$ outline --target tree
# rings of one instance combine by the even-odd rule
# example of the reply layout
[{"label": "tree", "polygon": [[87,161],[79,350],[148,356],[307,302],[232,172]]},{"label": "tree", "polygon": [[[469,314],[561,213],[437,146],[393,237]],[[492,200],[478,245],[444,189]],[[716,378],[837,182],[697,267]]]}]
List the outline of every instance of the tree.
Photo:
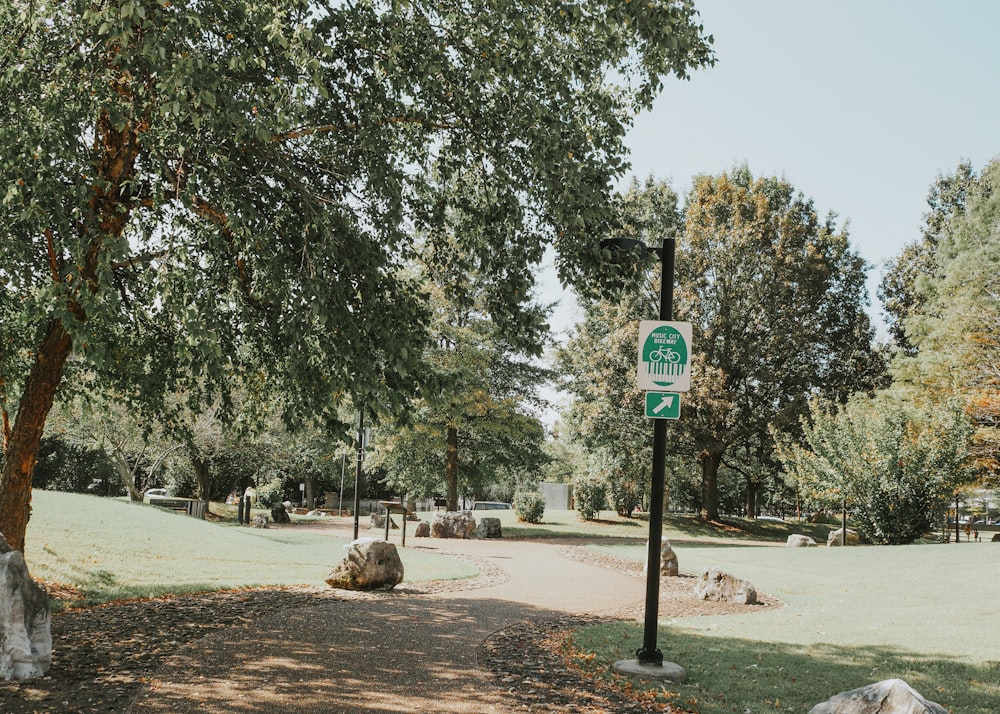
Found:
[{"label": "tree", "polygon": [[912,357],[916,349],[906,334],[906,323],[909,318],[921,314],[926,306],[919,287],[919,281],[933,277],[937,271],[937,248],[942,237],[948,230],[953,219],[963,214],[970,198],[991,191],[989,183],[978,179],[969,162],[963,160],[952,174],[939,175],[929,192],[927,202],[930,210],[924,217],[924,227],[920,239],[905,246],[899,255],[889,263],[880,285],[878,294],[884,305],[889,331],[897,348]]},{"label": "tree", "polygon": [[[873,331],[865,311],[865,266],[832,215],[820,222],[811,203],[784,180],[775,178],[755,179],[745,166],[726,174],[697,177],[687,203],[685,231],[677,256],[676,318],[694,323],[692,389],[686,402],[685,416],[676,426],[691,452],[696,453],[702,470],[702,516],[710,520],[718,519],[718,473],[727,455],[753,453],[757,464],[767,463],[774,448],[769,431],[794,431],[810,396],[818,393],[840,402],[857,390],[874,390],[883,369],[872,347]],[[748,497],[747,512],[752,516],[756,508]]]},{"label": "tree", "polygon": [[868,541],[880,544],[903,544],[911,542],[931,530],[935,516],[940,515],[957,488],[968,480],[968,440],[972,426],[959,405],[936,405],[928,409],[915,408],[912,404],[900,401],[889,392],[883,392],[873,399],[861,394],[841,407],[813,402],[804,432],[804,446],[798,446],[789,439],[781,440],[780,457],[804,496],[815,507],[835,509],[848,508]]},{"label": "tree", "polygon": [[[471,294],[481,296],[467,307],[445,299],[439,286],[433,286],[436,308],[433,328],[437,336],[435,347],[429,350],[426,359],[434,368],[437,390],[421,400],[408,425],[390,435],[380,446],[381,456],[377,462],[387,470],[391,483],[411,493],[428,494],[445,491],[449,510],[457,510],[459,493],[481,495],[488,493],[509,500],[520,485],[535,485],[540,468],[547,460],[543,447],[544,429],[532,408],[543,404],[536,394],[537,387],[548,379],[549,371],[533,362],[523,347],[515,347],[480,310],[483,291],[476,290],[476,276],[469,272],[462,284],[471,287]],[[537,305],[525,319],[543,327],[546,309]]]},{"label": "tree", "polygon": [[1000,184],[1000,161],[994,161],[984,169],[966,194],[968,199],[950,217],[937,237],[933,261],[934,271],[915,284],[915,295],[922,308],[905,319],[904,328],[913,348],[912,353],[899,355],[893,363],[894,382],[915,402],[959,399],[976,426],[972,447],[981,476],[996,479],[1000,471],[1000,303],[1000,231],[997,227],[997,217],[1000,213],[1000,193],[992,188]]},{"label": "tree", "polygon": [[388,414],[402,410],[421,385],[420,362],[429,317],[419,285],[405,273],[415,231],[435,226],[442,208],[465,194],[441,190],[461,167],[480,166],[499,200],[474,216],[486,226],[499,214],[521,228],[483,249],[481,260],[498,275],[490,313],[499,326],[516,328],[531,264],[547,242],[556,245],[563,279],[578,277],[593,253],[581,239],[605,213],[610,180],[625,169],[622,138],[633,113],[650,105],[666,73],[679,75],[713,60],[691,2],[543,4],[535,0],[471,1],[463,7],[434,0],[393,3],[317,3],[306,0],[117,0],[69,4],[47,0],[13,0],[0,6],[0,105],[19,108],[18,121],[0,125],[0,226],[0,287],[5,335],[24,335],[24,341],[3,347],[4,462],[0,478],[0,528],[14,548],[23,550],[32,472],[48,412],[63,381],[73,385],[77,364],[97,372],[90,389],[117,388],[130,407],[161,418],[169,430],[178,416],[162,406],[167,392],[182,393],[193,414],[213,403],[228,420],[234,388],[283,394],[287,423],[315,420],[337,426],[337,405],[345,399]]}]

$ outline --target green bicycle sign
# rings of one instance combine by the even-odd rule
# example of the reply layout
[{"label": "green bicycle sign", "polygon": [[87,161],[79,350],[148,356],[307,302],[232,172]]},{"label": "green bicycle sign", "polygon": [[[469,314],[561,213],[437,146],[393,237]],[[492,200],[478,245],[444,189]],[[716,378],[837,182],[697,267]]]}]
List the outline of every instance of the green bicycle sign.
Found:
[{"label": "green bicycle sign", "polygon": [[640,321],[640,328],[637,373],[638,388],[651,391],[687,392],[690,388],[690,365],[691,323],[684,322]]}]

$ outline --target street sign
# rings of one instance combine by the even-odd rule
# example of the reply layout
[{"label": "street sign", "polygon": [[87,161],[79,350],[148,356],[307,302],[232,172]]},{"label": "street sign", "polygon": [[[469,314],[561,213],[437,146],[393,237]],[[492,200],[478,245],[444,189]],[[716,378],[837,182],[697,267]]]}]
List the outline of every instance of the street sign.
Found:
[{"label": "street sign", "polygon": [[646,392],[645,397],[645,416],[649,418],[668,419],[680,419],[680,411],[681,395],[676,393],[656,392]]},{"label": "street sign", "polygon": [[637,385],[639,389],[650,391],[686,392],[690,390],[691,322],[640,321],[637,369]]}]

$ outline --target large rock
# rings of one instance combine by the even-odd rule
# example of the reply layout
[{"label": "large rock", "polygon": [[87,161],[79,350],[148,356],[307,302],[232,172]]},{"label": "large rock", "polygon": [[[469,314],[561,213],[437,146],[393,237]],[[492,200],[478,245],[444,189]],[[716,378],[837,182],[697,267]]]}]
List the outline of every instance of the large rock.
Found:
[{"label": "large rock", "polygon": [[[840,546],[843,544],[843,528],[839,528],[829,533],[827,539],[827,547]],[[848,528],[846,541],[847,545],[860,545],[860,538],[857,532]]]},{"label": "large rock", "polygon": [[6,681],[13,679],[23,680],[42,677],[50,666],[52,651],[51,627],[47,592],[31,579],[22,553],[11,549],[5,538],[0,533],[0,678]]},{"label": "large rock", "polygon": [[501,519],[494,517],[484,517],[480,519],[477,531],[478,538],[502,538],[502,528]]},{"label": "large rock", "polygon": [[[676,553],[673,549],[667,537],[662,537],[659,568],[661,576],[677,576],[679,573],[679,562]],[[644,575],[648,573],[648,558],[649,542],[647,539],[646,544],[646,551],[647,555],[643,571]]]},{"label": "large rock", "polygon": [[348,546],[345,558],[336,566],[326,581],[332,587],[340,589],[368,591],[378,589],[390,590],[402,581],[404,576],[404,568],[395,545],[379,540],[364,538],[353,542]]},{"label": "large rock", "polygon": [[810,537],[799,534],[793,534],[788,536],[786,543],[786,547],[812,547],[817,545],[816,541]]},{"label": "large rock", "polygon": [[755,604],[757,600],[756,591],[748,581],[737,578],[716,568],[707,568],[702,573],[694,588],[694,593],[699,599],[744,604]]},{"label": "large rock", "polygon": [[476,528],[476,520],[469,511],[457,511],[436,514],[431,527],[431,536],[437,538],[453,538],[464,539],[469,538]]},{"label": "large rock", "polygon": [[809,714],[947,714],[948,710],[938,704],[925,699],[904,681],[899,679],[891,679],[835,695],[827,701],[816,705],[810,710]]},{"label": "large rock", "polygon": [[271,517],[274,523],[278,523],[279,524],[284,523],[286,524],[291,522],[290,516],[284,503],[277,503],[271,507]]}]

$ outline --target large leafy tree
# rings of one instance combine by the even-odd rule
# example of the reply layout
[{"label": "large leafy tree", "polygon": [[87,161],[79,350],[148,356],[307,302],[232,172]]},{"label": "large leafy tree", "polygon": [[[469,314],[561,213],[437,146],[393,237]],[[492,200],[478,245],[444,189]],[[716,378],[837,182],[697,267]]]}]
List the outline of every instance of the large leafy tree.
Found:
[{"label": "large leafy tree", "polygon": [[[860,389],[872,389],[881,372],[880,361],[872,350],[873,331],[866,313],[865,267],[843,230],[837,230],[833,216],[820,221],[811,202],[781,178],[754,178],[745,166],[726,174],[697,177],[687,205],[685,231],[677,256],[676,318],[694,323],[692,387],[683,418],[677,425],[702,467],[702,515],[710,520],[718,517],[718,469],[728,455],[754,453],[756,464],[767,464],[773,448],[768,432],[794,430],[811,394],[821,393],[839,401]],[[742,469],[749,480],[747,494],[755,494],[753,479],[760,469]]]},{"label": "large leafy tree", "polygon": [[970,198],[988,194],[993,190],[989,181],[979,179],[969,162],[962,161],[952,174],[939,175],[929,191],[927,199],[928,211],[924,217],[924,226],[920,238],[904,247],[900,254],[890,261],[879,287],[879,296],[884,305],[889,331],[897,348],[911,357],[915,352],[915,347],[906,334],[906,323],[909,318],[922,314],[925,309],[925,297],[920,286],[921,280],[930,280],[938,272],[937,251],[940,241],[950,229],[952,221],[963,214]]},{"label": "large leafy tree", "polygon": [[[384,467],[393,485],[413,494],[445,493],[449,509],[457,511],[459,492],[510,498],[519,486],[537,483],[541,466],[548,460],[543,448],[545,431],[535,411],[542,403],[536,391],[550,376],[549,371],[531,359],[533,339],[518,347],[482,313],[481,298],[463,307],[463,300],[446,299],[440,286],[433,287],[435,345],[427,351],[426,360],[433,367],[435,389],[421,399],[408,424],[381,441],[378,465]],[[543,326],[547,309],[536,305],[524,320],[537,326],[533,333]],[[475,289],[476,277],[467,273],[461,284],[480,296],[486,293]]]},{"label": "large leafy tree", "polygon": [[817,402],[812,403],[802,445],[779,438],[781,459],[793,480],[812,508],[848,509],[869,541],[880,544],[906,544],[928,532],[957,488],[968,480],[968,443],[972,425],[956,402],[919,407],[886,391],[873,398],[861,394],[840,406]]},{"label": "large leafy tree", "polygon": [[78,363],[97,373],[90,389],[114,384],[126,400],[155,414],[166,391],[185,393],[190,410],[215,402],[225,418],[234,386],[282,393],[289,423],[317,417],[334,423],[341,398],[390,412],[403,407],[420,383],[414,357],[422,353],[428,317],[419,285],[399,270],[410,256],[410,236],[439,222],[447,203],[467,195],[450,181],[462,167],[477,166],[488,179],[497,201],[469,212],[486,226],[499,214],[520,228],[475,247],[494,280],[489,311],[498,326],[517,326],[531,265],[547,242],[556,244],[563,278],[576,278],[595,249],[583,238],[604,213],[610,179],[625,168],[622,140],[630,115],[652,102],[664,76],[711,62],[710,51],[690,0],[646,3],[493,0],[335,3],[306,0],[75,0],[12,0],[0,6],[0,103],[18,118],[0,125],[0,313],[4,320],[3,370],[4,462],[0,477],[0,527],[14,548],[23,549],[33,465],[54,395]]},{"label": "large leafy tree", "polygon": [[[671,236],[678,240],[674,298],[674,318],[694,323],[692,390],[685,397],[681,420],[670,423],[674,455],[698,464],[701,472],[701,512],[706,519],[719,518],[719,471],[742,475],[747,513],[755,514],[757,490],[778,470],[771,430],[798,432],[798,419],[812,394],[819,392],[841,401],[858,388],[872,388],[884,368],[871,346],[873,332],[865,311],[865,267],[842,231],[838,232],[832,217],[821,223],[808,200],[779,178],[755,179],[745,167],[728,174],[697,177],[683,218],[677,211],[677,197],[662,183],[635,184],[621,198],[610,236],[638,238],[650,247]],[[592,303],[578,332],[560,353],[562,372],[572,375],[567,386],[576,396],[571,415],[578,434],[590,448],[599,448],[613,478],[635,481],[650,461],[648,429],[634,377],[638,319],[655,315],[658,277],[651,284],[641,266],[635,273],[622,266],[623,291],[612,298]],[[683,464],[675,475],[683,479]]]},{"label": "large leafy tree", "polygon": [[915,402],[960,399],[976,427],[972,447],[981,475],[995,479],[1000,472],[1000,298],[1000,233],[997,226],[1000,213],[1000,161],[994,161],[982,171],[961,207],[949,219],[937,239],[933,256],[933,272],[916,283],[915,294],[922,308],[905,320],[905,332],[913,347],[912,353],[900,355],[893,363],[895,383]]}]

